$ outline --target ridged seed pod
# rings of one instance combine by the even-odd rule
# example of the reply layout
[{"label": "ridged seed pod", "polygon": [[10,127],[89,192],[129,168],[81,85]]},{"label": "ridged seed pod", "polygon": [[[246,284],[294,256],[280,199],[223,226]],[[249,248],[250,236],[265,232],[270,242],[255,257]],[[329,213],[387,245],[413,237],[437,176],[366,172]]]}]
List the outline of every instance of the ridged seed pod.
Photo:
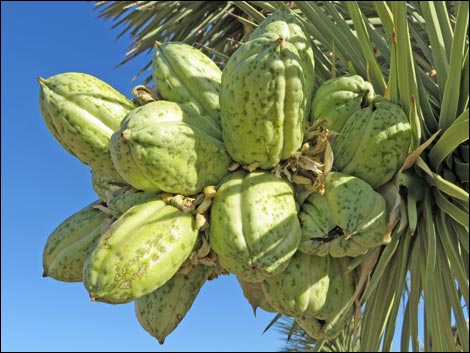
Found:
[{"label": "ridged seed pod", "polygon": [[354,314],[354,306],[349,307],[343,314],[334,319],[322,320],[313,317],[301,316],[294,319],[300,327],[311,337],[315,339],[328,339],[332,340],[338,336],[344,328],[347,323],[350,322]]},{"label": "ridged seed pod", "polygon": [[166,283],[177,271],[190,254],[196,244],[198,233],[194,217],[189,213],[184,213],[176,208],[165,204],[162,200],[158,199],[134,206],[129,209],[119,218],[112,225],[103,235],[86,261],[84,268],[84,284],[90,294],[92,300],[101,301],[114,304],[130,302],[152,292]]},{"label": "ridged seed pod", "polygon": [[311,39],[305,30],[302,24],[290,10],[287,6],[282,6],[264,19],[252,33],[249,38],[249,40],[255,39],[267,33],[272,33],[280,37],[294,45],[298,52],[305,79],[305,114],[309,114],[313,98],[314,80],[315,76],[314,65],[314,58]]},{"label": "ridged seed pod", "polygon": [[135,301],[135,313],[138,320],[142,327],[150,334],[157,339],[160,344],[163,344],[167,336],[172,333],[183,319],[190,309],[200,290],[208,278],[210,273],[209,267],[201,265],[194,268],[187,274],[176,274],[161,287],[154,291],[140,298]]},{"label": "ridged seed pod", "polygon": [[292,186],[286,181],[266,172],[259,172],[247,173],[241,170],[231,174],[222,181],[211,207],[210,238],[211,248],[217,253],[219,262],[222,266],[242,279],[251,282],[261,282],[267,277],[278,274],[285,269],[299,244],[301,233]]},{"label": "ridged seed pod", "polygon": [[408,154],[411,141],[411,128],[406,115],[400,106],[384,99],[374,101],[371,105],[352,114],[345,123],[340,133],[336,138],[332,145],[334,156],[334,170],[361,178],[367,182],[375,189],[391,180],[403,163]]},{"label": "ridged seed pod", "polygon": [[383,244],[386,231],[386,206],[385,201],[381,195],[373,190],[371,186],[361,179],[338,172],[332,172],[326,177],[323,195],[317,192],[311,193],[302,205],[299,217],[302,228],[302,239],[298,250],[306,253],[321,256],[330,255],[335,257],[350,256],[354,257],[363,254],[371,247],[375,247]]},{"label": "ridged seed pod", "polygon": [[220,96],[221,112],[221,118],[223,138],[227,151],[234,160],[242,164],[256,164],[263,169],[270,169],[281,161],[289,158],[301,147],[305,126],[306,84],[302,61],[295,46],[278,35],[267,33],[257,38],[249,41],[236,50],[229,60],[223,72]]},{"label": "ridged seed pod", "polygon": [[228,171],[231,160],[222,141],[220,128],[212,118],[200,115],[180,104],[166,101],[156,101],[145,105],[136,109],[126,116],[122,123],[121,129],[114,134],[111,139],[111,153],[114,164],[119,172],[126,181],[136,189],[150,191],[163,191],[176,194],[189,195],[199,192],[206,186],[216,185]]},{"label": "ridged seed pod", "polygon": [[86,260],[103,231],[111,224],[113,218],[109,215],[94,207],[105,204],[100,200],[94,202],[67,218],[50,234],[44,247],[42,259],[44,272],[43,276],[53,278],[60,281],[71,282],[78,282],[82,281],[83,267]]},{"label": "ridged seed pod", "polygon": [[121,179],[121,181],[116,181],[109,177],[105,174],[101,172],[96,170],[91,170],[92,179],[92,185],[93,189],[100,199],[104,201],[108,200],[109,195],[114,189],[122,187],[131,187]]},{"label": "ridged seed pod", "polygon": [[188,106],[198,114],[207,115],[220,122],[220,108],[219,99],[220,85],[222,72],[219,68],[212,60],[199,50],[187,44],[180,42],[172,42],[156,43],[156,50],[152,62],[152,74],[153,80],[157,88],[163,99]]},{"label": "ridged seed pod", "polygon": [[264,294],[262,286],[262,282],[250,282],[237,277],[237,280],[243,292],[244,296],[248,301],[252,308],[256,317],[256,311],[258,307],[268,312],[277,312],[271,305]]},{"label": "ridged seed pod", "polygon": [[135,108],[132,102],[108,84],[93,76],[84,73],[66,72],[51,77],[47,79],[39,78],[40,89],[40,109],[47,127],[60,144],[69,152],[85,164],[107,175],[114,180],[123,181],[113,165],[109,151],[109,144],[112,133],[119,129],[121,121],[127,113]]},{"label": "ridged seed pod", "polygon": [[359,75],[349,75],[332,78],[324,82],[318,89],[315,94],[312,105],[311,116],[311,122],[314,123],[325,118],[329,118],[331,122],[329,129],[340,132],[345,122],[351,114],[370,104],[375,96],[375,92],[371,83],[366,81]]},{"label": "ridged seed pod", "polygon": [[344,306],[354,293],[355,285],[352,274],[345,274],[340,262],[349,260],[335,258],[328,256],[321,257],[297,252],[291,260],[285,271],[277,275],[266,279],[262,284],[263,290],[269,303],[278,311],[286,316],[295,317],[303,316],[316,318],[320,320],[327,320],[333,318]]}]

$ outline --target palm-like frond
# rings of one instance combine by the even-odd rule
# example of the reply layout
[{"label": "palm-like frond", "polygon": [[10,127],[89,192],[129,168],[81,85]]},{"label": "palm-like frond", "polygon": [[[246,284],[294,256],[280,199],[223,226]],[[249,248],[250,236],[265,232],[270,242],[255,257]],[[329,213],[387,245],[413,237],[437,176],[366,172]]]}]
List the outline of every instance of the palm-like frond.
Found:
[{"label": "palm-like frond", "polygon": [[[468,351],[469,257],[469,112],[468,108],[469,86],[468,81],[469,73],[468,2],[381,2],[294,1],[287,3],[304,23],[314,42],[317,86],[334,74],[357,73],[372,82],[377,92],[401,104],[409,116],[413,134],[413,148],[426,144],[409,158],[397,182],[403,201],[400,208],[401,221],[394,231],[391,243],[383,248],[370,274],[362,298],[363,303],[359,347],[361,351],[390,351],[393,337],[401,334],[401,349],[418,351],[424,347],[424,351]],[[97,2],[101,17],[115,20],[117,25],[126,25],[120,35],[129,32],[135,43],[122,64],[144,52],[153,50],[153,41],[177,40],[201,45],[220,60],[221,66],[254,27],[281,3],[265,1],[201,2],[162,1],[116,2]],[[403,310],[402,331],[396,332],[399,310]],[[306,337],[294,330],[293,341],[302,342]],[[304,348],[317,344],[306,338]]]},{"label": "palm-like frond", "polygon": [[[229,56],[234,52],[237,43],[243,39],[251,22],[249,17],[240,9],[232,3],[225,1],[113,1],[101,1],[94,4],[100,12],[99,17],[115,21],[113,27],[123,27],[117,38],[127,34],[132,38],[133,42],[126,54],[126,58],[118,65],[123,65],[141,54],[153,51],[155,41],[164,42],[171,40],[189,43]],[[143,74],[151,65],[150,60],[137,75]],[[144,81],[148,83],[151,79],[149,74]],[[245,24],[239,20],[245,16]]]},{"label": "palm-like frond", "polygon": [[284,345],[281,349],[282,352],[304,352],[308,351],[317,352],[359,352],[360,346],[360,335],[354,335],[355,324],[351,321],[334,340],[315,340],[308,336],[295,322],[292,318],[282,317],[277,323],[276,330],[286,337],[286,341]]}]

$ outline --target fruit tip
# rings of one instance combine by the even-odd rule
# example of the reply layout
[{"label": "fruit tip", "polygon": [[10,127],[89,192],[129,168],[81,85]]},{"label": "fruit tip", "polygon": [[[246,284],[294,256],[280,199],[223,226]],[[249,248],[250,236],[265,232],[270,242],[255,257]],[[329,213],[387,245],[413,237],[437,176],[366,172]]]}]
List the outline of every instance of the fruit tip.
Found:
[{"label": "fruit tip", "polygon": [[43,279],[44,277],[48,277],[47,271],[45,269],[42,274]]},{"label": "fruit tip", "polygon": [[44,84],[45,83],[45,79],[43,79],[43,78],[39,76],[37,79],[38,83],[40,84]]},{"label": "fruit tip", "polygon": [[96,296],[92,293],[91,292],[89,296],[91,301],[94,302],[96,301]]},{"label": "fruit tip", "polygon": [[164,344],[165,338],[161,339],[157,338],[157,340],[161,346],[162,345]]},{"label": "fruit tip", "polygon": [[253,312],[255,319],[256,317],[257,306],[256,305],[252,305]]},{"label": "fruit tip", "polygon": [[120,133],[120,138],[123,140],[128,140],[130,137],[130,131],[127,129],[126,129]]}]

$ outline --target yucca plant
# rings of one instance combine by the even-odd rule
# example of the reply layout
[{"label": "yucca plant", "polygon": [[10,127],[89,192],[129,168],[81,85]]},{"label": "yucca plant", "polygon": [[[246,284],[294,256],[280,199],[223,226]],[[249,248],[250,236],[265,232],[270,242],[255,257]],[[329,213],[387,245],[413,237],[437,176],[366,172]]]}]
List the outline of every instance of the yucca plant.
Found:
[{"label": "yucca plant", "polygon": [[[401,335],[401,351],[469,351],[468,311],[469,295],[469,109],[469,71],[468,2],[381,2],[292,1],[286,4],[303,21],[314,42],[316,86],[333,76],[346,73],[362,75],[372,83],[377,93],[401,104],[409,117],[413,133],[412,151],[390,189],[391,195],[401,195],[392,201],[392,213],[397,221],[391,231],[391,241],[387,246],[373,250],[356,260],[352,266],[360,266],[356,319],[333,341],[314,341],[289,320],[278,320],[274,325],[290,338],[288,350],[356,351],[391,351],[394,336]],[[283,3],[271,1],[191,2],[182,1],[96,2],[101,16],[125,27],[119,36],[129,32],[134,42],[122,65],[142,53],[152,51],[155,41],[178,40],[197,46],[209,53],[222,68],[227,59],[258,23]],[[400,310],[402,314],[401,332],[396,331]],[[150,61],[138,74],[149,74]]]}]

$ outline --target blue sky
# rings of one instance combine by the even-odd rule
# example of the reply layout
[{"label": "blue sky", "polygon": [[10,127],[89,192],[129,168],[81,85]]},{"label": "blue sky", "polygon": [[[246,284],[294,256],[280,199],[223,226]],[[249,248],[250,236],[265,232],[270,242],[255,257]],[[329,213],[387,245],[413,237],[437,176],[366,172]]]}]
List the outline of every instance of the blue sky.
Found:
[{"label": "blue sky", "polygon": [[1,203],[1,229],[2,233],[1,254],[1,319],[2,351],[277,351],[282,347],[284,338],[274,330],[261,334],[274,315],[259,310],[256,319],[232,275],[206,283],[190,311],[178,327],[166,340],[163,346],[141,328],[134,314],[134,304],[112,305],[91,302],[82,283],[69,284],[42,277],[42,250],[48,236],[60,222],[97,198],[92,188],[90,170],[69,154],[57,143],[47,129],[39,112],[37,76],[48,77],[62,72],[73,71],[89,73],[107,82],[130,98],[132,88],[142,82],[130,80],[150,57],[142,58],[119,68],[114,68],[123,58],[130,41],[127,37],[114,40],[119,31],[110,29],[112,24],[98,18],[91,2],[1,2],[2,63],[1,68],[1,154]]}]

